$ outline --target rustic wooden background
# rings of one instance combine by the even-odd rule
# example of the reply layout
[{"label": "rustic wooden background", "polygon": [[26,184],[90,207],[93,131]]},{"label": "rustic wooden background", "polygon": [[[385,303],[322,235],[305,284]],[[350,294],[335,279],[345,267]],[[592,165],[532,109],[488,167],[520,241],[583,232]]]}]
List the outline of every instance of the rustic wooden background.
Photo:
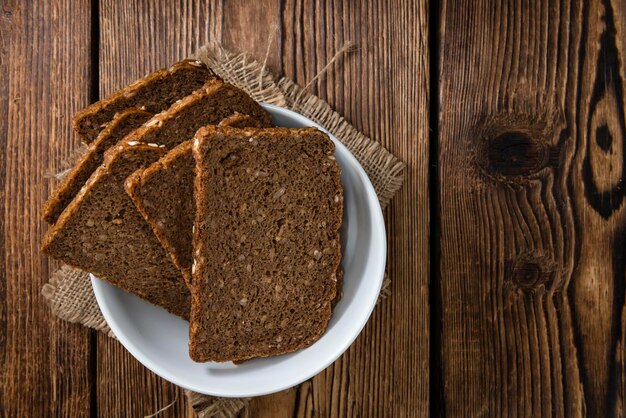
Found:
[{"label": "rustic wooden background", "polygon": [[54,319],[39,291],[57,265],[37,251],[45,228],[40,209],[53,185],[44,174],[58,166],[79,143],[68,122],[75,111],[148,72],[186,56],[211,38],[221,40],[226,47],[264,57],[271,25],[278,25],[280,34],[269,56],[270,69],[306,85],[348,39],[358,46],[312,88],[360,130],[384,144],[407,163],[406,183],[386,211],[392,296],[379,304],[360,338],[332,367],[295,389],[254,400],[247,417],[316,416],[497,416],[623,417],[626,413],[626,211],[624,182],[626,147],[626,4],[623,0],[557,1],[385,1],[297,0],[231,1],[20,1],[0,0],[0,416],[140,416],[151,414],[178,397],[174,406],[159,416],[193,416],[181,391],[145,369],[115,341],[80,327]]}]

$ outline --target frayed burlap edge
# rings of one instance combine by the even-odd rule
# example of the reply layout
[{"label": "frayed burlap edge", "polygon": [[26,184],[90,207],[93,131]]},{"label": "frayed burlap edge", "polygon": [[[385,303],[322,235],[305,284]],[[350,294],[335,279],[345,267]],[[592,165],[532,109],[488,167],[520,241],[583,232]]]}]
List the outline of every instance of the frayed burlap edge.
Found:
[{"label": "frayed burlap edge", "polygon": [[74,323],[78,323],[102,332],[111,337],[115,337],[102,315],[92,290],[89,275],[84,272],[65,265],[63,265],[60,269],[53,273],[48,283],[43,286],[42,291],[43,296],[47,300],[53,314],[64,320]]},{"label": "frayed burlap edge", "polygon": [[211,397],[187,390],[185,390],[185,394],[189,402],[199,418],[205,418],[220,417],[229,418],[237,416],[239,412],[246,408],[251,398],[219,398]]},{"label": "frayed burlap edge", "polygon": [[[245,53],[237,53],[226,50],[217,43],[211,43],[201,48],[193,57],[201,60],[211,67],[219,76],[250,94],[255,100],[288,108],[305,116],[322,126],[335,136],[352,152],[369,176],[379,199],[380,204],[384,208],[403,182],[404,164],[378,143],[359,132],[325,102],[286,78],[277,81],[264,65],[252,59]],[[100,311],[91,287],[88,274],[68,266],[64,266],[53,274],[49,281],[42,289],[42,293],[56,316],[70,322],[79,323],[102,332],[115,338]],[[217,398],[185,390],[185,395],[199,418],[218,416],[232,418],[248,406],[249,398]],[[390,280],[386,275],[380,295],[379,302],[390,294]],[[64,177],[70,164],[65,163],[63,169],[51,176],[58,180]],[[330,61],[334,63],[338,56],[350,48],[345,47]],[[77,153],[72,153],[75,162]]]},{"label": "frayed burlap edge", "polygon": [[252,59],[245,53],[237,53],[226,50],[218,43],[211,42],[202,47],[194,54],[190,58],[198,59],[210,67],[219,76],[224,80],[240,88],[248,93],[251,97],[257,101],[284,107],[286,102],[284,94],[278,89],[273,76],[263,65]]}]

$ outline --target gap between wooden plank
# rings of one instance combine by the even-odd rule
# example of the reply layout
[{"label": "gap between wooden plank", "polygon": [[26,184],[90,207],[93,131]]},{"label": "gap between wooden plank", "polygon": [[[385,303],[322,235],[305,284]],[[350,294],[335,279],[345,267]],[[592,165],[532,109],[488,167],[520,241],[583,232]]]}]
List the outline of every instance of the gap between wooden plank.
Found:
[{"label": "gap between wooden plank", "polygon": [[429,119],[429,158],[428,165],[429,179],[428,183],[430,198],[429,217],[429,251],[430,259],[429,292],[430,325],[429,336],[429,414],[431,418],[445,416],[445,406],[442,401],[443,385],[441,377],[441,331],[442,327],[441,308],[442,299],[441,294],[439,258],[440,254],[439,227],[439,166],[438,162],[439,108],[439,47],[440,3],[436,0],[430,0],[428,4],[428,39],[429,61],[429,86],[428,97]]},{"label": "gap between wooden plank", "polygon": [[[100,15],[99,0],[91,0],[91,22],[90,45],[90,56],[91,66],[89,100],[92,104],[99,100],[99,65],[100,43]],[[98,392],[97,383],[98,346],[97,339],[97,331],[92,329],[89,333],[89,363],[88,370],[90,386],[90,417],[98,417],[98,403],[97,396]]]}]

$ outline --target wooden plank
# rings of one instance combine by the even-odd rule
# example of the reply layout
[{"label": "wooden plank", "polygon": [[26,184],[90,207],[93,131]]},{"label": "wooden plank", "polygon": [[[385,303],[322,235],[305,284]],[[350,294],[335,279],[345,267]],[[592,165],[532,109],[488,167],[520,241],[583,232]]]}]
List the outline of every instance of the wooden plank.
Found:
[{"label": "wooden plank", "polygon": [[41,288],[58,264],[50,262],[38,250],[46,226],[41,217],[41,209],[52,184],[43,174],[59,167],[60,163],[79,142],[70,126],[71,114],[88,103],[90,76],[89,38],[91,25],[89,2],[55,1],[28,2],[0,1],[0,155],[0,415],[34,417],[54,415],[71,417],[88,416],[90,412],[91,375],[89,369],[89,330],[60,321],[52,316],[41,295]]},{"label": "wooden plank", "polygon": [[626,5],[623,1],[602,0],[565,2],[553,1],[444,1],[441,6],[439,152],[441,256],[443,411],[449,416],[622,416],[624,412],[624,297],[625,287],[624,236],[626,221],[624,194],[625,93]]},{"label": "wooden plank", "polygon": [[[284,74],[302,83],[309,82],[348,38],[356,42],[359,49],[345,58],[342,64],[314,89],[358,127],[390,147],[408,163],[407,184],[387,212],[390,253],[389,267],[395,296],[379,305],[363,334],[346,355],[316,378],[297,389],[253,400],[248,416],[337,415],[425,414],[428,407],[428,202],[427,186],[428,136],[427,87],[428,83],[427,26],[425,0],[417,6],[396,6],[374,1],[359,4],[354,8],[345,8],[341,2],[281,2],[277,1],[254,2],[230,1],[213,8],[213,3],[170,6],[164,2],[146,2],[116,7],[115,2],[101,1],[101,34],[100,79],[101,93],[105,94],[157,67],[165,66],[190,52],[207,39],[221,39],[227,48],[248,51],[259,60],[264,58],[271,26],[277,24],[280,31],[268,60],[269,67],[277,74]],[[98,411],[151,413],[173,400],[174,388],[141,367],[118,344],[99,336],[98,345],[99,382],[98,407]],[[183,414],[183,407],[179,405],[167,412],[172,415]],[[394,41],[408,45],[407,49],[394,48]],[[408,105],[415,109],[412,113],[402,110]]]}]

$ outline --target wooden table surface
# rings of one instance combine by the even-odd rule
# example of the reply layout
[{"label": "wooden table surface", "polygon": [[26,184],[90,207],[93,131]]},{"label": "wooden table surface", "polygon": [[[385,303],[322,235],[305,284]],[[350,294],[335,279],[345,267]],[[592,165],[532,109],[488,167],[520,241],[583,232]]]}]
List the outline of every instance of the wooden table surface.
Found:
[{"label": "wooden table surface", "polygon": [[269,56],[269,68],[304,85],[312,79],[348,39],[358,46],[311,89],[362,131],[387,147],[407,163],[405,184],[385,212],[388,234],[388,269],[393,295],[379,304],[359,338],[337,362],[316,377],[294,389],[253,400],[247,417],[318,416],[494,416],[623,417],[626,413],[626,210],[624,181],[626,148],[626,4],[623,0],[395,1],[286,0],[242,1],[1,1],[0,21],[0,415],[25,417],[140,416],[151,414],[178,397],[176,404],[160,416],[193,416],[182,391],[146,370],[113,339],[52,317],[40,290],[58,264],[41,255],[38,248],[46,226],[41,217],[42,205],[54,185],[46,176],[80,144],[70,125],[71,116],[81,108],[154,69],[170,65],[211,39],[263,59],[271,26],[278,25],[280,34]]}]

